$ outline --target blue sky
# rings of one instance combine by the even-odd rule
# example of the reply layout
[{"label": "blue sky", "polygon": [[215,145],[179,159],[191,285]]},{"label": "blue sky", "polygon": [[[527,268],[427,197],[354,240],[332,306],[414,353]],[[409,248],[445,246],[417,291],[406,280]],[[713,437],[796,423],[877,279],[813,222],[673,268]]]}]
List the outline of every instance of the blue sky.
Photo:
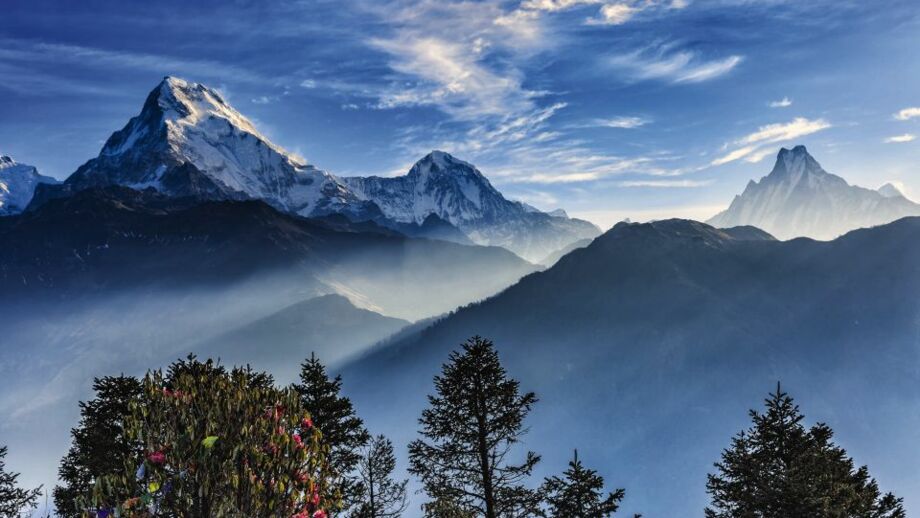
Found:
[{"label": "blue sky", "polygon": [[708,217],[729,203],[748,181],[768,173],[778,147],[804,143],[827,170],[872,189],[888,181],[900,182],[909,195],[920,198],[920,131],[920,6],[914,1],[784,0],[395,0],[158,2],[7,0],[0,29],[0,151],[61,179],[97,153],[103,141],[139,111],[144,98],[164,75],[175,75],[216,87],[275,142],[336,174],[401,174],[430,149],[442,149],[476,164],[506,195],[548,209],[560,207],[605,226],[621,218]]}]

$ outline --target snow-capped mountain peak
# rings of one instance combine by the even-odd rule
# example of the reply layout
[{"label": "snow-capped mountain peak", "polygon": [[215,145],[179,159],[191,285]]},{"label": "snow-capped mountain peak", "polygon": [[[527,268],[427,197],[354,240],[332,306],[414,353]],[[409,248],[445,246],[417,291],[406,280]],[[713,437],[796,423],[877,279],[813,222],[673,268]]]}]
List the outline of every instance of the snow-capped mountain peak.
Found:
[{"label": "snow-capped mountain peak", "polygon": [[432,213],[463,231],[476,243],[503,246],[528,259],[537,260],[573,241],[598,235],[600,231],[590,223],[561,216],[544,213],[522,203],[506,199],[476,167],[445,152],[435,150],[416,162],[406,175],[395,177],[351,177],[342,179],[359,197],[375,202],[386,217],[399,222],[420,224]]},{"label": "snow-capped mountain peak", "polygon": [[804,146],[797,146],[792,149],[781,148],[772,171],[759,181],[750,181],[741,195],[736,196],[728,209],[710,219],[708,223],[721,228],[750,225],[760,228],[781,239],[805,236],[820,239],[832,239],[852,229],[883,224],[905,216],[920,215],[920,206],[901,196],[888,196],[878,191],[850,185],[842,178],[826,171],[808,152]]},{"label": "snow-capped mountain peak", "polygon": [[8,155],[0,155],[0,216],[17,214],[23,211],[32,199],[36,187],[40,184],[54,184],[59,183],[56,179],[39,174],[34,166],[18,163]]},{"label": "snow-capped mountain peak", "polygon": [[204,85],[168,76],[149,94],[139,115],[131,119],[125,127],[111,136],[96,159],[90,160],[68,179],[66,188],[73,191],[88,187],[117,184],[139,189],[152,188],[170,195],[189,195],[207,198],[232,199],[254,198],[264,200],[280,209],[305,215],[321,215],[333,212],[353,213],[365,210],[367,205],[357,198],[334,176],[305,163],[271,142],[257,130],[252,122],[229,105],[217,91]]}]

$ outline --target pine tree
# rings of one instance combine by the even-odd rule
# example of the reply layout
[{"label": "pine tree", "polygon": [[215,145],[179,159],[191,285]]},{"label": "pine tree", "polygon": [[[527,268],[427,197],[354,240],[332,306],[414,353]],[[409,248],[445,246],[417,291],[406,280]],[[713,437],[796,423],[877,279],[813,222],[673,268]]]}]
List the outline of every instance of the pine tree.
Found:
[{"label": "pine tree", "polygon": [[709,475],[707,489],[712,499],[711,506],[704,511],[708,518],[902,518],[906,516],[900,500],[890,493],[882,495],[877,484],[864,466],[857,469],[845,450],[832,442],[833,432],[826,424],[818,423],[809,429],[802,424],[804,417],[795,403],[778,385],[776,390],[766,401],[766,413],[750,410],[753,427],[740,433],[733,439],[731,447],[723,452],[721,461],[715,464],[718,473]]},{"label": "pine tree", "polygon": [[358,469],[362,489],[361,498],[353,515],[356,518],[391,518],[400,516],[406,509],[408,505],[406,490],[408,480],[396,481],[392,477],[396,466],[396,462],[392,442],[381,434],[370,441],[359,464]]},{"label": "pine tree", "polygon": [[541,488],[548,507],[548,516],[552,518],[607,518],[616,512],[626,492],[621,488],[609,493],[605,498],[603,494],[604,480],[596,471],[585,468],[580,461],[576,449],[573,460],[569,462],[569,467],[563,474],[563,478],[555,477],[547,478]]},{"label": "pine tree", "polygon": [[370,436],[364,427],[362,420],[356,415],[350,400],[340,395],[342,382],[340,375],[330,379],[323,365],[315,355],[311,354],[310,358],[303,363],[300,378],[300,384],[295,384],[293,388],[299,393],[303,407],[310,410],[314,424],[323,434],[324,443],[330,447],[329,462],[338,475],[335,485],[342,497],[342,512],[350,510],[361,497],[362,490],[355,470],[362,457],[361,450],[370,440]]},{"label": "pine tree", "polygon": [[528,489],[522,484],[539,461],[539,456],[529,451],[521,464],[511,464],[507,458],[526,430],[522,423],[538,399],[533,393],[520,394],[519,382],[508,378],[491,341],[474,336],[462,345],[462,352],[453,352],[434,381],[437,395],[429,396],[429,408],[425,409],[420,420],[422,438],[410,443],[410,472],[420,478],[431,502],[423,506],[428,516],[439,516],[434,509],[449,507],[458,514],[466,513],[489,518],[539,515],[539,498],[536,492]]},{"label": "pine tree", "polygon": [[[62,461],[59,470],[59,475],[62,485],[55,487],[53,493],[55,507],[59,515],[66,518],[78,518],[84,515],[82,503],[91,499],[96,480],[121,468],[127,458],[134,457],[141,451],[141,444],[126,437],[124,431],[124,417],[129,414],[131,402],[139,398],[142,392],[141,382],[135,378],[126,376],[95,378],[93,385],[95,398],[87,402],[80,402],[81,420],[79,426],[71,430],[72,446]],[[125,493],[124,498],[131,496]]]},{"label": "pine tree", "polygon": [[6,472],[5,459],[8,452],[8,448],[4,446],[0,448],[0,518],[15,518],[20,516],[23,511],[33,509],[37,506],[37,502],[41,492],[41,487],[34,489],[23,489],[18,486],[18,481],[19,473]]}]

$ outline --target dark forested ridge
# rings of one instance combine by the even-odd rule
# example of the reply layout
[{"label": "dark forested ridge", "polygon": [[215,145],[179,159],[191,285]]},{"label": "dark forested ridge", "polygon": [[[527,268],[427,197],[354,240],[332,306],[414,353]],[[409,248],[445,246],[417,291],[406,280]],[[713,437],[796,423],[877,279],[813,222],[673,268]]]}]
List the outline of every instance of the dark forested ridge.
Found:
[{"label": "dark forested ridge", "polygon": [[[720,450],[724,429],[736,429],[748,402],[780,379],[798,394],[808,394],[808,406],[825,412],[819,416],[846,431],[850,450],[869,455],[881,481],[888,477],[914,488],[920,479],[907,468],[920,460],[907,431],[920,424],[919,414],[903,410],[903,403],[917,397],[916,366],[920,360],[920,218],[906,218],[884,226],[855,231],[829,243],[803,239],[782,242],[745,232],[739,237],[701,223],[676,219],[646,224],[619,224],[585,248],[573,251],[549,270],[530,275],[494,298],[462,309],[421,331],[378,348],[344,369],[351,394],[370,422],[394,437],[424,404],[424,386],[445,355],[473,332],[492,337],[512,370],[545,401],[534,413],[532,444],[537,447],[562,440],[552,451],[570,451],[574,446],[596,458],[609,477],[631,488],[656,488],[669,496],[636,495],[638,507],[649,515],[675,515],[704,505],[704,494],[698,482]],[[547,456],[547,464],[566,461]],[[387,413],[374,411],[387,405]]]}]

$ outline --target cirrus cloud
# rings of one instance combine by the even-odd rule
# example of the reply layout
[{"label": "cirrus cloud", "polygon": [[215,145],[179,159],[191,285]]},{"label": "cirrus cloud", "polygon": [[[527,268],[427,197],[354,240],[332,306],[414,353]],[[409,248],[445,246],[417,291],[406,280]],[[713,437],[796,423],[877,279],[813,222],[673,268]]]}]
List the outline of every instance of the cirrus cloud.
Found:
[{"label": "cirrus cloud", "polygon": [[802,117],[798,117],[787,123],[778,123],[761,126],[758,130],[733,142],[737,146],[741,146],[712,161],[710,165],[717,166],[743,159],[748,162],[757,163],[772,152],[770,145],[788,141],[815,133],[831,127],[830,123],[823,119],[809,119]]}]

